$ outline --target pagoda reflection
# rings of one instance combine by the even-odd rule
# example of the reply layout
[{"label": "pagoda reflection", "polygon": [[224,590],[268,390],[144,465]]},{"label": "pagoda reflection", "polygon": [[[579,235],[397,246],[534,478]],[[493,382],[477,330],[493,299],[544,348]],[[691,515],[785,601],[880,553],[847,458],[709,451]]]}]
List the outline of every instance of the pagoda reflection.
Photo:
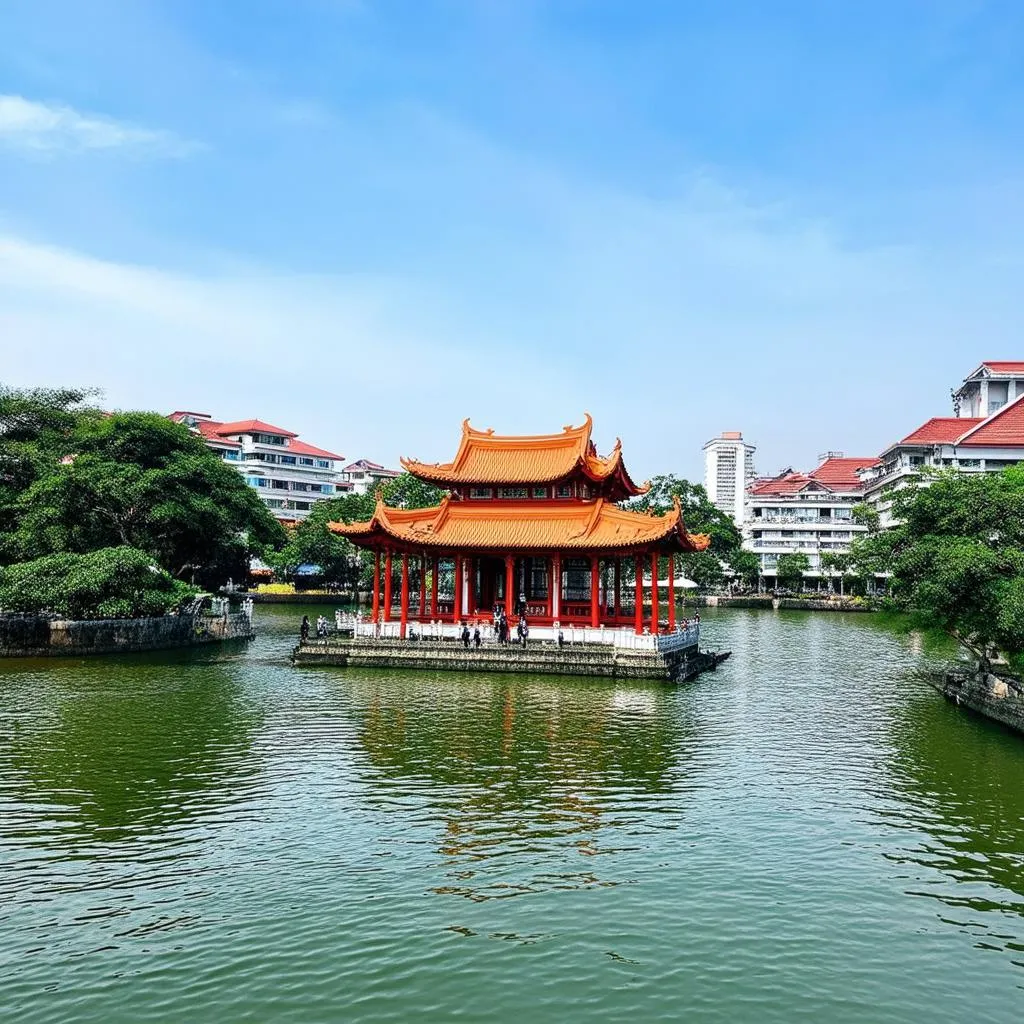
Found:
[{"label": "pagoda reflection", "polygon": [[[435,890],[481,899],[551,886],[601,885],[600,859],[636,844],[646,830],[676,827],[685,813],[688,791],[695,788],[697,725],[678,693],[663,687],[618,688],[606,682],[524,680],[519,677],[362,677],[349,673],[354,701],[363,708],[359,738],[373,769],[371,798],[389,806],[395,791],[416,797],[413,813],[425,817],[437,831],[436,848],[448,869],[450,883]],[[497,861],[508,857],[532,865],[525,879],[516,871],[497,884],[492,876]],[[489,875],[486,890],[480,888],[479,872]]]}]

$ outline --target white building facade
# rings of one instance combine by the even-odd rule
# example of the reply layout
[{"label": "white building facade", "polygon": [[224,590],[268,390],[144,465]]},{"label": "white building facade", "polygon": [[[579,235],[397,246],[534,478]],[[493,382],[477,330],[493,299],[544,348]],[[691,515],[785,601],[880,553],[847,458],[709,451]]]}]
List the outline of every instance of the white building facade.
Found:
[{"label": "white building facade", "polygon": [[732,518],[737,527],[742,527],[745,517],[746,490],[755,479],[754,459],[755,445],[744,442],[741,431],[725,431],[720,436],[709,441],[703,447],[705,458],[705,473],[704,486],[710,500],[715,506]]},{"label": "white building facade", "polygon": [[317,502],[350,492],[351,486],[342,476],[341,465],[344,457],[301,441],[295,433],[256,419],[226,423],[214,420],[207,413],[175,412],[169,418],[185,425],[203,437],[208,446],[242,474],[249,485],[254,488],[275,517],[286,522],[300,521],[306,517]]},{"label": "white building facade", "polygon": [[952,392],[955,415],[960,418],[970,418],[985,419],[1024,394],[1024,361],[986,361],[965,378],[962,384]]},{"label": "white building facade", "polygon": [[375,492],[378,486],[389,482],[401,474],[397,471],[388,469],[367,459],[360,459],[344,467],[341,473],[342,481],[350,486],[352,493],[363,494]]},{"label": "white building facade", "polygon": [[743,530],[745,547],[758,555],[762,574],[770,587],[777,574],[778,558],[785,553],[802,553],[808,557],[809,569],[805,576],[818,579],[829,574],[822,569],[821,558],[825,553],[847,554],[855,537],[867,531],[866,527],[853,522],[853,508],[864,499],[864,486],[858,474],[877,460],[870,458],[848,458],[839,453],[828,453],[816,469],[806,474],[789,470],[772,479],[760,481],[750,488],[747,498],[747,512]]}]

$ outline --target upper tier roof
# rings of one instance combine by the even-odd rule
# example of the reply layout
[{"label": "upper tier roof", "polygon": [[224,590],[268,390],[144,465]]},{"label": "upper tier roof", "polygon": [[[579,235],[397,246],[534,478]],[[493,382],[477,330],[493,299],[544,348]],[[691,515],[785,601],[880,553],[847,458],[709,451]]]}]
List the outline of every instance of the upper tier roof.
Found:
[{"label": "upper tier roof", "polygon": [[295,433],[257,419],[220,424],[218,432],[222,434],[245,434],[260,433],[290,438],[297,437]]},{"label": "upper tier roof", "polygon": [[474,550],[623,550],[654,547],[668,551],[704,551],[708,546],[710,537],[686,533],[678,500],[673,510],[660,517],[625,510],[608,501],[531,504],[507,502],[470,502],[444,499],[440,505],[421,509],[391,509],[378,497],[373,517],[369,521],[348,524],[331,522],[329,528],[363,546],[374,547],[391,540],[415,549]]},{"label": "upper tier roof", "polygon": [[450,486],[470,484],[486,485],[551,483],[579,473],[595,483],[609,482],[617,499],[644,493],[650,485],[638,486],[632,481],[622,461],[621,442],[617,440],[612,452],[605,458],[599,457],[591,439],[592,419],[588,413],[582,426],[566,426],[559,434],[515,436],[496,435],[492,429],[483,431],[472,428],[468,419],[464,421],[461,442],[455,457],[451,462],[430,464],[403,458],[402,466],[415,476],[433,483]]}]

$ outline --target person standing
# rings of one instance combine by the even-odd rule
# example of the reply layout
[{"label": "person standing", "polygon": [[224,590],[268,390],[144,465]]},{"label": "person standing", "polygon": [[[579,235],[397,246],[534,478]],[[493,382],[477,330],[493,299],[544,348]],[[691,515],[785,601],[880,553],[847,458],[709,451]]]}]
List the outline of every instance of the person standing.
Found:
[{"label": "person standing", "polygon": [[308,616],[304,614],[300,627],[300,643],[305,643],[308,639],[310,627]]}]

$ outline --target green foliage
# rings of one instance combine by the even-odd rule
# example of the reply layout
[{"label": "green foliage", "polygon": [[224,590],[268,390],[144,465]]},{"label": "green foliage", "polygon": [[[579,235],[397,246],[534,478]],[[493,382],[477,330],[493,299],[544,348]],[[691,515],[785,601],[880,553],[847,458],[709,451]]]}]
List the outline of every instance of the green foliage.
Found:
[{"label": "green foliage", "polygon": [[649,492],[625,503],[624,507],[636,511],[663,514],[673,507],[674,498],[678,497],[687,532],[709,534],[712,539],[708,550],[723,559],[740,548],[742,541],[741,535],[731,518],[715,506],[709,499],[703,486],[672,475],[663,475],[653,478]]},{"label": "green foliage", "polygon": [[870,535],[856,546],[856,556],[873,570],[891,573],[891,591],[895,606],[911,613],[914,622],[924,628],[938,628],[959,640],[983,660],[993,647],[1018,660],[1024,652],[1024,468],[1015,467],[996,474],[960,474],[945,472],[935,475],[927,487],[905,489],[897,494],[892,511],[898,524],[887,532]]},{"label": "green foliage", "polygon": [[[354,589],[364,584],[370,585],[372,569],[372,554],[359,550],[346,539],[330,531],[327,523],[365,521],[372,517],[376,503],[376,495],[369,494],[355,494],[316,503],[310,513],[291,533],[284,548],[267,556],[268,562],[281,577],[290,576],[300,564],[312,564],[321,567],[321,579],[326,583]],[[438,504],[446,493],[404,472],[384,486],[382,497],[392,507],[419,508]]]},{"label": "green foliage", "polygon": [[777,561],[776,575],[779,582],[784,588],[799,589],[803,581],[803,574],[810,570],[810,562],[808,556],[802,552],[793,552],[780,555]]},{"label": "green foliage", "polygon": [[878,512],[873,506],[862,502],[854,506],[851,511],[854,523],[867,527],[870,532],[877,532],[880,525],[880,517]]},{"label": "green foliage", "polygon": [[239,473],[212,453],[197,435],[157,414],[132,412],[99,417],[80,417],[62,440],[65,459],[42,473],[12,502],[18,525],[6,538],[6,558],[33,559],[55,552],[87,552],[106,547],[129,546],[146,552],[175,576],[203,579],[211,583],[242,574],[251,549],[284,542],[283,530]]},{"label": "green foliage", "polygon": [[735,576],[749,586],[756,586],[761,573],[761,567],[760,560],[755,552],[740,548],[736,548],[728,557],[728,563]]},{"label": "green foliage", "polygon": [[195,594],[196,590],[160,569],[148,554],[130,547],[122,546],[101,549],[84,554],[70,553],[53,554],[34,560],[0,568],[0,609],[21,612],[52,612],[71,619],[94,618],[126,618],[165,614]]}]

